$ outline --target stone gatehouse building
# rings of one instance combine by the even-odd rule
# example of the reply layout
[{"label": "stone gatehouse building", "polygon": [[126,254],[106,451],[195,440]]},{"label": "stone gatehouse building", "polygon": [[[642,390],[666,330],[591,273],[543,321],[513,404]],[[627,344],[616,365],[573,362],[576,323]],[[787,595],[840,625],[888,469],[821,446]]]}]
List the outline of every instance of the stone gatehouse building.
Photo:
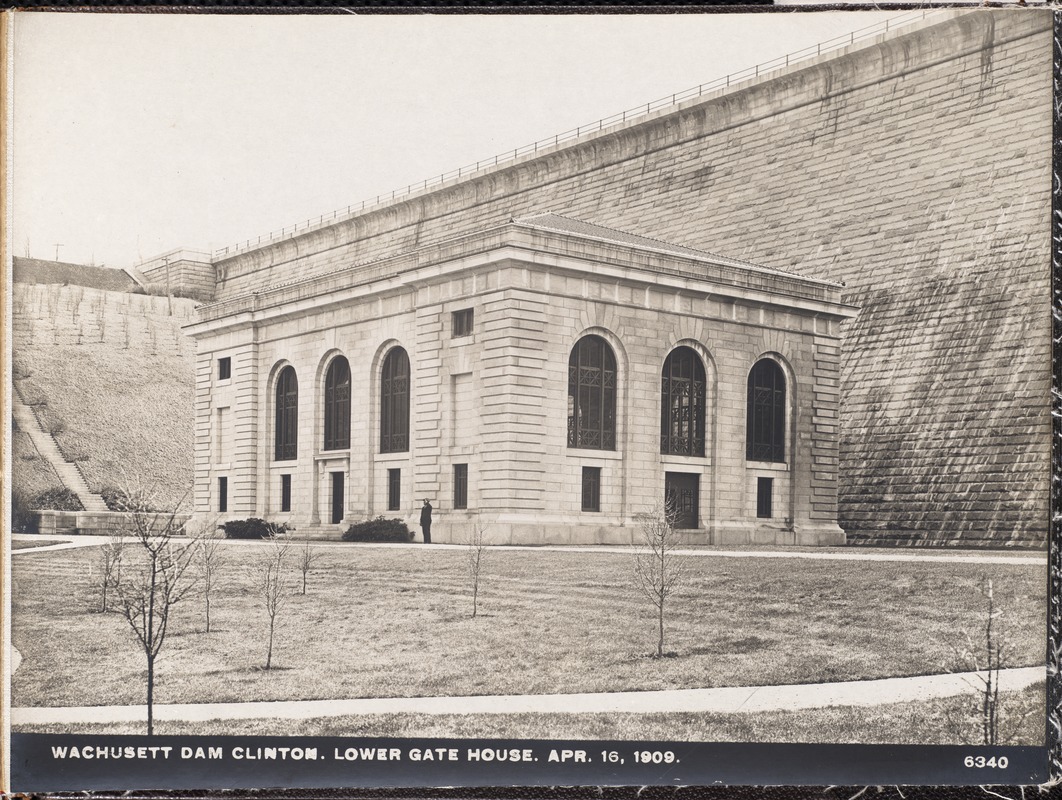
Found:
[{"label": "stone gatehouse building", "polygon": [[840,301],[841,286],[548,214],[500,224],[403,253],[205,305],[190,330],[202,355],[199,390],[209,401],[201,415],[200,490],[212,512],[284,521],[303,533],[336,533],[354,521],[382,514],[415,521],[423,498],[436,508],[435,535],[442,541],[462,541],[477,523],[491,542],[630,542],[639,515],[668,498],[695,542],[843,543],[836,519],[839,325],[855,311]]},{"label": "stone gatehouse building", "polygon": [[[294,498],[310,497],[319,520],[328,519],[330,475],[342,471],[333,450],[315,454],[325,424],[316,398],[334,354],[348,359],[353,395],[351,463],[343,493],[348,516],[377,512],[385,505],[387,474],[367,466],[395,461],[403,504],[426,496],[449,499],[461,442],[446,415],[465,390],[460,370],[430,366],[435,358],[504,358],[484,337],[495,330],[542,396],[519,407],[495,399],[498,361],[483,372],[480,462],[468,457],[468,503],[502,503],[494,480],[513,480],[525,505],[505,512],[530,516],[538,498],[565,490],[568,514],[584,467],[599,467],[602,525],[661,495],[667,472],[691,472],[666,460],[636,426],[659,427],[656,411],[630,405],[662,369],[670,351],[688,341],[703,363],[708,387],[706,449],[697,491],[700,527],[718,531],[737,519],[722,512],[753,500],[752,478],[773,477],[773,525],[791,513],[795,529],[832,517],[832,470],[817,465],[786,490],[783,475],[752,473],[729,448],[744,447],[741,411],[749,370],[761,355],[778,361],[797,391],[789,454],[818,442],[807,424],[833,425],[805,404],[827,401],[808,387],[811,345],[824,331],[794,332],[811,317],[841,339],[837,482],[837,520],[851,539],[896,538],[924,543],[1044,544],[1049,520],[1052,13],[1048,10],[942,10],[916,22],[627,120],[616,122],[420,188],[322,218],[310,226],[144,270],[146,281],[174,281],[207,302],[198,325],[196,504],[205,513],[215,506],[219,473],[211,456],[217,409],[223,407],[223,447],[233,446],[226,491],[234,514],[274,508],[277,476],[290,473]],[[380,309],[415,295],[418,311],[389,333],[357,322],[338,288],[354,265],[418,264],[432,252],[442,266],[446,249],[513,219],[529,220],[546,209],[565,218],[759,264],[778,277],[790,270],[813,279],[843,282],[836,317],[808,310],[764,311],[766,330],[789,343],[723,341],[721,302],[733,289],[708,288],[708,304],[689,317],[663,311],[651,322],[615,282],[610,299],[576,293],[565,301],[527,286],[529,307],[552,313],[582,297],[571,324],[549,317],[540,323],[559,341],[541,364],[491,305],[473,305],[472,339],[457,342],[447,332],[467,290],[445,301],[434,284],[389,294],[378,284]],[[525,465],[538,457],[522,420],[545,414],[550,437],[567,391],[563,374],[572,349],[583,334],[600,336],[617,359],[617,459],[600,450],[594,464],[555,446],[560,463],[542,462],[543,479]],[[379,369],[393,344],[410,357],[412,451],[406,454],[369,450]],[[298,470],[285,471],[239,444],[269,438],[273,422],[262,405],[285,358],[298,380]],[[292,296],[283,313],[271,306],[269,330],[334,339],[291,351],[252,341],[267,309],[253,306],[286,293]],[[218,353],[232,346],[229,385],[215,385]],[[415,472],[419,448],[433,448],[434,477]],[[575,232],[552,231],[553,243],[584,240]],[[448,374],[455,383],[420,393]],[[503,444],[525,460],[500,459]],[[440,337],[433,350],[425,339],[434,325]],[[419,315],[430,298],[438,318]],[[331,313],[333,333],[317,326]],[[586,291],[607,291],[587,278]],[[734,297],[733,314],[747,309]]]}]

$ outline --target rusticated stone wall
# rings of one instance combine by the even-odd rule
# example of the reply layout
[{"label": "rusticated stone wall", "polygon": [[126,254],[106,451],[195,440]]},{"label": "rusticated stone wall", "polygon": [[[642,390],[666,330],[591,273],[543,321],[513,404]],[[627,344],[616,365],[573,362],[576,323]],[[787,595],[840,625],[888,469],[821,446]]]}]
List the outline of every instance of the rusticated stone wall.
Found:
[{"label": "rusticated stone wall", "polygon": [[1049,252],[1051,13],[1016,9],[954,13],[880,39],[576,142],[217,263],[219,299],[395,253],[518,215],[545,210],[773,266],[848,282],[845,300],[864,309],[846,332],[842,375],[841,524],[856,538],[886,534],[895,539],[958,543],[981,540],[1043,543],[1048,520]]}]

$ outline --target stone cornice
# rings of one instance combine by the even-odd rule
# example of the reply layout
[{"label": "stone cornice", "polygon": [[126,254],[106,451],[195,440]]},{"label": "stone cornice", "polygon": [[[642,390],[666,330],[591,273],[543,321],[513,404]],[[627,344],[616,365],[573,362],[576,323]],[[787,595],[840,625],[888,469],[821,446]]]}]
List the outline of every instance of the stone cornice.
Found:
[{"label": "stone cornice", "polygon": [[604,241],[578,234],[540,230],[516,222],[441,242],[409,253],[359,265],[198,307],[198,321],[184,328],[191,336],[204,336],[279,319],[309,314],[369,297],[405,292],[450,279],[465,273],[509,265],[647,288],[651,287],[787,309],[800,313],[842,319],[854,316],[855,308],[841,303],[839,284],[725,260],[672,254],[638,246]]}]

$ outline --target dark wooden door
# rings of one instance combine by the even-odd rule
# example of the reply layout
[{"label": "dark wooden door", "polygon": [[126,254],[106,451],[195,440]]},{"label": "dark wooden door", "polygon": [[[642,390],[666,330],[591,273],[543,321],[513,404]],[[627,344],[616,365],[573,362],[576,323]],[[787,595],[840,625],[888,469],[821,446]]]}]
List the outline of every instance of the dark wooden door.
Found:
[{"label": "dark wooden door", "polygon": [[699,475],[694,474],[666,472],[665,477],[665,499],[670,505],[676,516],[676,528],[683,529],[694,529],[699,527],[699,510],[698,506],[699,490]]},{"label": "dark wooden door", "polygon": [[332,490],[332,498],[331,523],[337,524],[342,522],[344,514],[343,510],[344,502],[344,472],[331,472]]}]

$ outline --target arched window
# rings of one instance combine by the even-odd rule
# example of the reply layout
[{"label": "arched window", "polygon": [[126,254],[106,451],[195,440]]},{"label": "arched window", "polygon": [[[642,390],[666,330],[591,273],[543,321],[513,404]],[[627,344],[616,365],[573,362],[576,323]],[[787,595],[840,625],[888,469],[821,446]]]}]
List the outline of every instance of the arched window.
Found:
[{"label": "arched window", "polygon": [[616,438],[616,360],[610,345],[599,336],[589,335],[579,340],[573,348],[569,359],[568,398],[568,447],[579,448],[614,450]]},{"label": "arched window", "polygon": [[297,459],[298,388],[297,374],[291,365],[283,368],[277,378],[275,400],[275,450],[274,459],[278,461]]},{"label": "arched window", "polygon": [[409,408],[410,366],[407,353],[402,347],[396,347],[389,352],[384,361],[381,374],[380,407],[380,452],[385,453],[409,451]]},{"label": "arched window", "polygon": [[692,456],[705,456],[705,430],[706,382],[704,366],[698,354],[690,347],[678,347],[669,354],[663,366],[661,388],[661,453]]},{"label": "arched window", "polygon": [[781,462],[785,461],[786,389],[783,369],[772,359],[762,359],[753,366],[748,379],[747,416],[747,460]]},{"label": "arched window", "polygon": [[341,356],[332,361],[326,373],[324,403],[324,450],[332,450],[350,448],[350,417],[351,375],[348,360]]}]

